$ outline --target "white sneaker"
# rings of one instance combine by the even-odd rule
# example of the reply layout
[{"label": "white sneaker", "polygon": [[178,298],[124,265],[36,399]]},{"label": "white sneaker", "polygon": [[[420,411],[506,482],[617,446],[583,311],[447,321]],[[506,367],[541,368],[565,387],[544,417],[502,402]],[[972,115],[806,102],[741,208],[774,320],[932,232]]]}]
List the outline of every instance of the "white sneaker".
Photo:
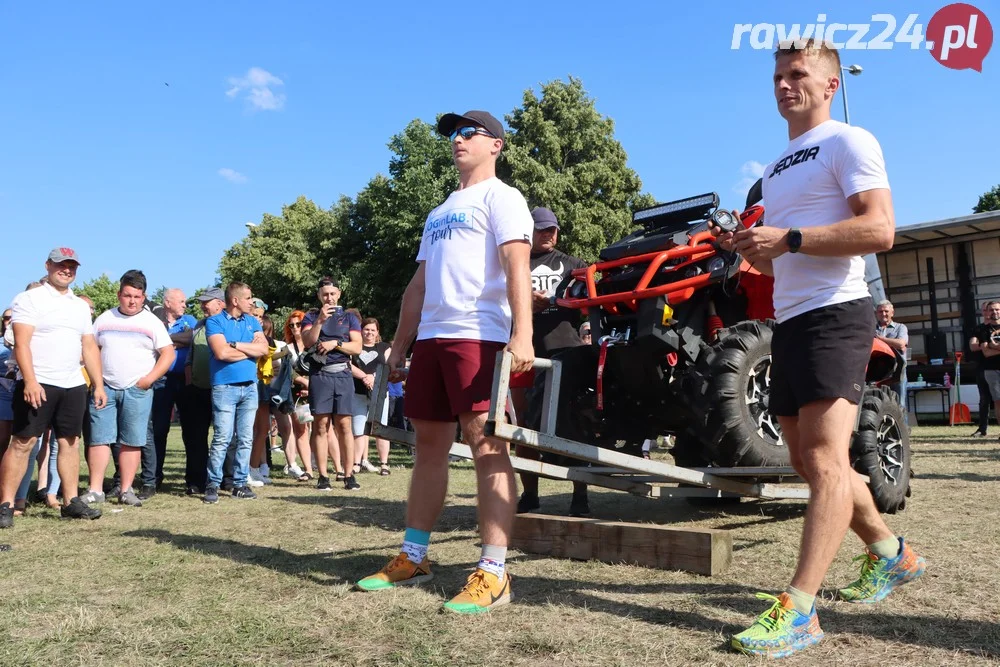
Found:
[{"label": "white sneaker", "polygon": [[380,469],[372,464],[370,462],[368,459],[363,459],[361,463],[361,467],[368,472],[378,472]]},{"label": "white sneaker", "polygon": [[254,487],[262,487],[266,483],[262,477],[258,468],[250,468],[249,474],[247,480],[247,486]]},{"label": "white sneaker", "polygon": [[304,473],[302,469],[296,465],[290,465],[292,466],[287,466],[286,475],[292,478],[297,479],[303,475]]}]

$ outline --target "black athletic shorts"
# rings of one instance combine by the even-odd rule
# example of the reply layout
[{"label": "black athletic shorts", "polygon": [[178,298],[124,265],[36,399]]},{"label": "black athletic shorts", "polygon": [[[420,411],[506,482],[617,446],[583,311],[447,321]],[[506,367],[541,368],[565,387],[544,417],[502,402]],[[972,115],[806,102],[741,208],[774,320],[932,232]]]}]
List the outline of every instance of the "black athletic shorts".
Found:
[{"label": "black athletic shorts", "polygon": [[855,404],[859,403],[863,395],[867,363],[870,357],[876,324],[872,299],[864,298],[820,308],[799,315],[777,325],[772,338],[772,358],[769,409],[775,416],[797,416],[801,407],[816,400],[845,398]]},{"label": "black athletic shorts", "polygon": [[68,389],[45,384],[41,385],[47,398],[38,409],[32,408],[26,401],[24,395],[24,380],[16,382],[12,404],[13,416],[12,432],[14,436],[24,438],[41,437],[50,426],[57,438],[70,438],[80,436],[83,429],[84,419],[87,414],[87,402],[89,398],[89,390],[85,384]]}]

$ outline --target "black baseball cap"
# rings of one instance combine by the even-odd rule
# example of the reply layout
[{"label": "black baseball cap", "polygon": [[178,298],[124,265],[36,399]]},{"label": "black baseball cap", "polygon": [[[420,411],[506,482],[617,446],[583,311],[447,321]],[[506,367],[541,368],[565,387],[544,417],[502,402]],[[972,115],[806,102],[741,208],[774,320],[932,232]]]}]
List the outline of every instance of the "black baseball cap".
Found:
[{"label": "black baseball cap", "polygon": [[480,110],[470,110],[461,115],[454,113],[445,113],[438,122],[437,129],[439,133],[445,136],[450,136],[455,129],[466,124],[480,126],[497,138],[504,139],[504,132],[503,125],[491,113]]}]

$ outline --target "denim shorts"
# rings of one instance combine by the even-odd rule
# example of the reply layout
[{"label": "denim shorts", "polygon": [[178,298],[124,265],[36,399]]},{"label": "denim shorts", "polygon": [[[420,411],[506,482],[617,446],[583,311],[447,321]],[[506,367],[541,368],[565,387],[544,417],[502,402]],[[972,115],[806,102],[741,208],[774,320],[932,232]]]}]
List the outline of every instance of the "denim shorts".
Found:
[{"label": "denim shorts", "polygon": [[133,447],[144,447],[147,442],[147,432],[154,393],[151,389],[143,390],[135,386],[125,389],[114,389],[106,387],[108,401],[105,407],[100,409],[91,406],[90,410],[91,446],[118,444]]},{"label": "denim shorts", "polygon": [[[364,429],[366,423],[371,400],[368,394],[354,394],[353,402],[352,423],[352,430],[355,437],[363,436],[365,434]],[[382,425],[387,425],[390,400],[387,396],[383,406],[381,419],[379,420]]]}]

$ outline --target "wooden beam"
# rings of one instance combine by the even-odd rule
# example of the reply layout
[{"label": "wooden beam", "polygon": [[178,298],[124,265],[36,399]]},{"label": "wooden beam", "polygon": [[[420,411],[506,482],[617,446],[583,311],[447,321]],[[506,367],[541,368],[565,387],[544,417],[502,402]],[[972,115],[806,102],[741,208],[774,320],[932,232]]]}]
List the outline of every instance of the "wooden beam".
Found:
[{"label": "wooden beam", "polygon": [[710,576],[719,575],[731,566],[733,545],[731,532],[722,530],[667,527],[653,524],[644,524],[533,514],[517,514],[512,537],[511,546],[524,552],[580,560],[596,560],[614,564],[623,563],[670,570],[682,570]]}]

